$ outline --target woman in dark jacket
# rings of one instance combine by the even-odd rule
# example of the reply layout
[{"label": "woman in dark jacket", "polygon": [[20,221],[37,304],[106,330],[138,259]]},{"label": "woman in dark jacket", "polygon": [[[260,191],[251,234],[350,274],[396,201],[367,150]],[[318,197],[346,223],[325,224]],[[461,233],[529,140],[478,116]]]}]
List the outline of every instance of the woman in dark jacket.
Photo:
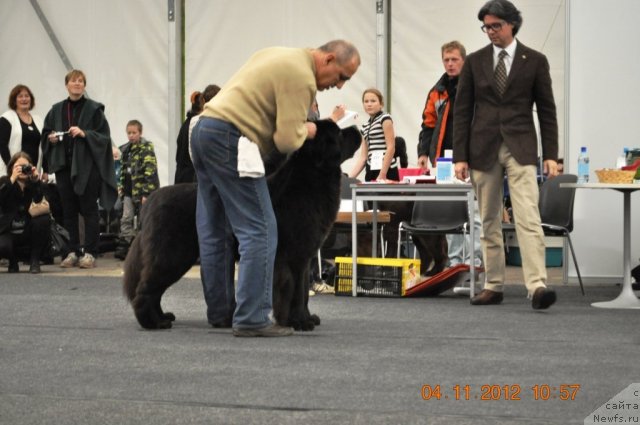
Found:
[{"label": "woman in dark jacket", "polygon": [[[45,119],[42,132],[42,149],[48,168],[44,170],[55,175],[57,187],[62,202],[64,227],[70,234],[70,252],[60,264],[61,267],[68,268],[77,266],[81,268],[93,268],[98,254],[100,233],[98,201],[106,211],[111,210],[117,198],[117,189],[110,128],[104,113],[104,105],[85,97],[86,79],[84,72],[72,69],[65,77],[65,85],[69,94],[68,98],[53,105]],[[84,250],[80,244],[80,230],[79,215],[83,216]]]},{"label": "woman in dark jacket", "polygon": [[18,251],[23,248],[30,257],[30,273],[40,273],[40,259],[49,242],[50,234],[50,214],[44,214],[34,217],[29,214],[29,208],[32,202],[41,203],[43,196],[43,183],[39,182],[37,170],[32,164],[30,156],[24,152],[20,151],[12,156],[7,166],[7,175],[0,177],[0,257],[9,259],[9,265],[8,272],[15,273],[19,271],[18,260]]},{"label": "woman in dark jacket", "polygon": [[177,140],[176,163],[176,169],[174,183],[189,183],[196,182],[195,172],[189,152],[189,140],[190,128],[192,128],[191,122],[194,117],[200,114],[205,103],[212,99],[220,90],[220,87],[214,84],[210,84],[201,92],[197,91],[192,93],[191,98],[192,108],[187,113],[186,119],[181,126]]}]

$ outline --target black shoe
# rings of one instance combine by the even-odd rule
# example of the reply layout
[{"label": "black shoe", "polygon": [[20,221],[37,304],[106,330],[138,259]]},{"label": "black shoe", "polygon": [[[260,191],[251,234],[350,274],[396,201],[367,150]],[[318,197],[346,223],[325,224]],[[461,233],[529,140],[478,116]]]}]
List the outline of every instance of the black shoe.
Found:
[{"label": "black shoe", "polygon": [[232,316],[214,321],[209,320],[209,324],[214,328],[232,328],[232,324],[233,320]]},{"label": "black shoe", "polygon": [[124,260],[127,256],[130,245],[130,241],[127,240],[123,238],[118,238],[116,243],[116,247],[114,253],[114,257],[121,260]]},{"label": "black shoe", "polygon": [[216,322],[210,322],[210,324],[213,328],[217,328],[224,329],[232,328],[232,324],[230,321],[222,320],[224,321]]},{"label": "black shoe", "polygon": [[128,248],[124,248],[119,246],[115,249],[114,253],[114,257],[120,260],[125,260],[126,257],[128,253]]},{"label": "black shoe", "polygon": [[17,260],[10,260],[8,268],[8,273],[18,273],[19,271],[19,264]]},{"label": "black shoe", "polygon": [[39,260],[35,260],[31,261],[29,272],[33,274],[37,274],[41,272],[40,264]]}]

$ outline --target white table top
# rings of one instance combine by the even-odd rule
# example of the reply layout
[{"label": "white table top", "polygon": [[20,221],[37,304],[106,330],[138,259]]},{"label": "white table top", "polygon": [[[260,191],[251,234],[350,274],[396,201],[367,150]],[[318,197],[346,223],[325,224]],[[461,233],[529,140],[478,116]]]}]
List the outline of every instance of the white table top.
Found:
[{"label": "white table top", "polygon": [[605,189],[628,190],[640,190],[640,184],[634,183],[626,184],[604,183],[561,183],[560,186],[562,188],[578,188],[601,189]]}]

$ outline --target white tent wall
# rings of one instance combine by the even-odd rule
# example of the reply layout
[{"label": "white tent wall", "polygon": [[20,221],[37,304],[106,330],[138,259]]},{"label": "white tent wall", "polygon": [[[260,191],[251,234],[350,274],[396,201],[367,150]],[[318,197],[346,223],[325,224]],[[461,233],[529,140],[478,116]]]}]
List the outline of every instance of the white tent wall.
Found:
[{"label": "white tent wall", "polygon": [[[568,124],[570,139],[565,169],[573,173],[577,173],[577,157],[581,146],[587,146],[590,158],[591,181],[597,181],[594,170],[601,168],[614,168],[617,156],[622,155],[623,147],[640,147],[640,103],[638,99],[640,92],[640,62],[635,58],[636,44],[640,37],[640,3],[636,0],[614,0],[605,4],[597,0],[570,0],[569,5],[570,26],[569,47],[570,56],[569,82],[570,86]],[[623,212],[623,194],[609,190],[597,190],[579,189],[576,194],[573,240],[582,275],[587,277],[586,281],[601,282],[609,281],[620,283],[622,274]],[[640,253],[640,194],[636,191],[631,197],[631,266],[637,265]],[[604,37],[599,29],[604,25],[614,26],[617,30],[616,38]],[[572,265],[571,275],[576,276]]]},{"label": "white tent wall", "polygon": [[[640,13],[640,3],[635,0],[615,0],[605,7],[597,0],[518,0],[515,5],[523,12],[524,24],[518,37],[523,43],[548,55],[559,116],[561,153],[567,158],[567,171],[575,172],[575,158],[580,146],[587,145],[591,154],[592,170],[611,165],[624,146],[639,146],[634,136],[640,133],[638,102],[640,63],[628,59],[632,41],[640,39],[640,29],[635,22]],[[125,123],[134,117],[143,122],[145,136],[155,144],[162,185],[173,183],[176,132],[170,124],[183,117],[169,116],[172,84],[169,80],[171,31],[165,0],[37,0],[74,67],[86,71],[88,94],[105,105],[115,144],[125,143]],[[326,116],[338,102],[360,113],[360,121],[367,119],[361,107],[361,93],[365,88],[375,86],[380,69],[376,69],[376,0],[241,0],[184,0],[186,29],[185,82],[187,109],[189,92],[213,83],[222,85],[254,51],[270,45],[317,46],[330,39],[345,38],[359,46],[363,66],[343,90],[332,90],[318,94],[321,113]],[[415,164],[421,112],[428,91],[443,72],[440,60],[440,45],[455,38],[464,43],[469,53],[488,43],[476,15],[484,0],[460,0],[434,1],[405,0],[391,2],[390,99],[387,106],[394,118],[397,133],[407,140],[411,164]],[[38,103],[34,112],[44,116],[52,104],[67,96],[63,81],[66,70],[28,0],[2,0],[0,43],[4,48],[0,60],[0,94],[6,96],[14,85],[21,82],[31,87]],[[584,276],[596,279],[619,279],[621,274],[622,204],[619,193],[581,190],[577,193],[574,236]],[[615,83],[615,107],[605,107],[596,95],[608,80]],[[614,24],[622,33],[614,44],[597,30],[604,23]],[[569,79],[565,80],[565,22],[569,22],[570,62]],[[640,253],[640,228],[633,226],[632,251],[634,265]],[[565,81],[571,81],[569,108],[565,104]],[[637,218],[640,204],[636,196],[632,198],[632,210]],[[565,109],[572,111],[565,121]],[[562,152],[567,139],[568,149]]]},{"label": "white tent wall", "polygon": [[[465,47],[468,54],[483,47],[489,43],[487,36],[480,29],[481,23],[477,18],[478,11],[485,1],[471,0],[451,0],[442,2],[424,1],[392,1],[391,46],[391,111],[397,135],[405,138],[410,161],[415,166],[417,158],[416,150],[424,106],[428,92],[444,73],[440,50],[444,43],[454,40],[460,41]],[[565,0],[521,0],[514,2],[523,15],[523,24],[517,36],[522,43],[547,55],[550,64],[555,98],[558,112],[560,153],[562,157],[564,142],[564,74]]]},{"label": "white tent wall", "polygon": [[[37,0],[73,67],[83,70],[87,77],[87,93],[93,99],[105,105],[105,113],[110,125],[112,139],[117,146],[127,142],[125,130],[126,124],[130,119],[139,119],[143,124],[145,137],[154,142],[161,182],[167,185],[169,166],[175,164],[175,158],[168,153],[168,103],[167,4],[166,0]],[[28,0],[3,0],[0,18],[0,44],[4,47],[1,58],[0,93],[5,100],[15,84],[22,83],[31,88],[36,99],[35,112],[44,118],[51,105],[69,96],[63,83],[67,70]],[[170,141],[175,145],[175,134]]]},{"label": "white tent wall", "polygon": [[[333,89],[325,92],[319,92],[317,98],[322,116],[328,116],[335,105],[345,103],[348,109],[359,111],[360,119],[364,118],[361,109],[361,95],[365,88],[376,85],[376,12],[374,0],[271,0],[267,1],[257,0],[230,1],[226,0],[188,0],[185,6],[187,32],[186,36],[185,83],[187,93],[203,89],[208,83],[221,85],[256,51],[267,46],[317,47],[332,39],[344,38],[354,43],[360,51],[362,64],[355,76],[340,90]],[[349,161],[343,168],[349,169]]]}]

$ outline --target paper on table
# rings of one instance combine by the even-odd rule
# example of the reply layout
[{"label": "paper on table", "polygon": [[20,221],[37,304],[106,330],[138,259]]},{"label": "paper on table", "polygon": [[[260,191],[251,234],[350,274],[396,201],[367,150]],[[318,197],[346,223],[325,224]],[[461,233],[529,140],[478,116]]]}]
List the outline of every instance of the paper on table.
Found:
[{"label": "paper on table", "polygon": [[[340,212],[352,212],[353,206],[353,201],[349,199],[342,199],[340,204],[339,211]],[[363,201],[357,201],[356,206],[356,212],[360,212],[364,211],[364,206]]]}]

